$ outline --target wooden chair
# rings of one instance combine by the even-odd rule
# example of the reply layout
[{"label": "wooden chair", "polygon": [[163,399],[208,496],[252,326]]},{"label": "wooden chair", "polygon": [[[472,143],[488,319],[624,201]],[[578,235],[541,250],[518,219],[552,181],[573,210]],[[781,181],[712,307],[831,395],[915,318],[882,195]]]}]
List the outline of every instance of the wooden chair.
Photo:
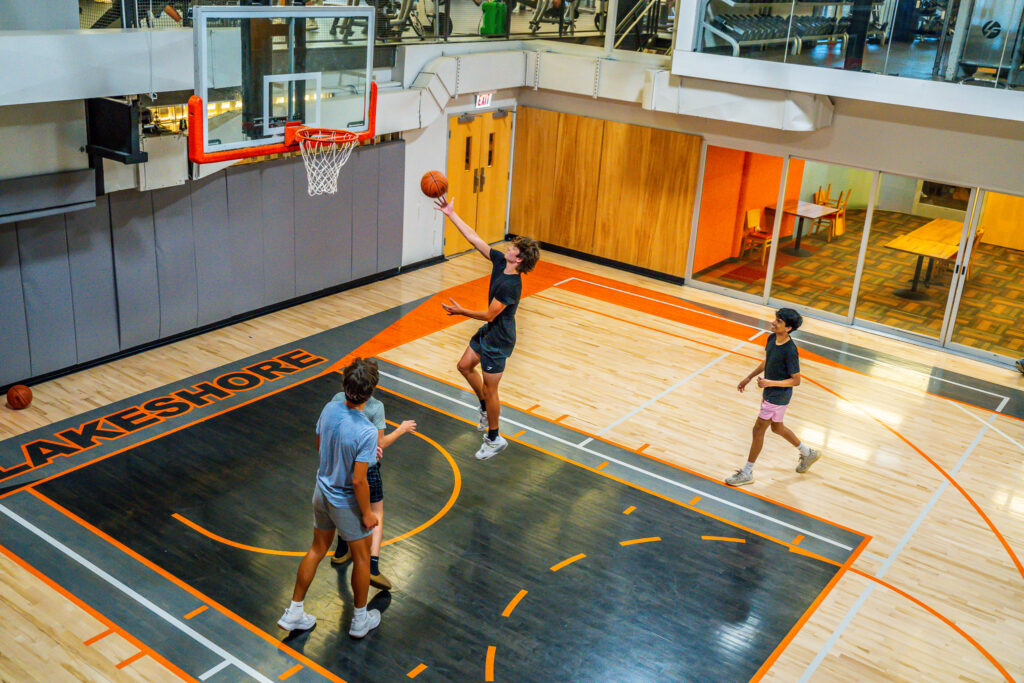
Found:
[{"label": "wooden chair", "polygon": [[830,183],[825,190],[820,186],[813,196],[812,202],[816,204],[825,205],[832,201],[830,197],[831,187]]},{"label": "wooden chair", "polygon": [[824,225],[828,229],[827,240],[829,243],[833,237],[837,237],[845,233],[845,218],[847,204],[853,189],[848,189],[845,193],[841,192],[838,198],[834,201],[826,202],[824,205],[837,209],[837,212],[816,221],[816,226]]},{"label": "wooden chair", "polygon": [[772,236],[770,232],[761,231],[762,209],[755,209],[746,211],[744,221],[744,226],[743,237],[741,245],[741,256],[753,249],[760,247],[761,251],[761,265],[765,265],[767,254],[771,248]]}]

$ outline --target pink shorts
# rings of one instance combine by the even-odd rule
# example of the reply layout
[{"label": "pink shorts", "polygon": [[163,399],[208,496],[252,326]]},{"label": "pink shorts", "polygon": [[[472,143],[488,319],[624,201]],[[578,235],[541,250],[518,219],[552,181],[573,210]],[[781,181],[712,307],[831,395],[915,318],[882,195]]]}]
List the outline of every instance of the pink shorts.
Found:
[{"label": "pink shorts", "polygon": [[783,422],[784,414],[788,405],[778,405],[762,400],[758,418],[779,423]]}]

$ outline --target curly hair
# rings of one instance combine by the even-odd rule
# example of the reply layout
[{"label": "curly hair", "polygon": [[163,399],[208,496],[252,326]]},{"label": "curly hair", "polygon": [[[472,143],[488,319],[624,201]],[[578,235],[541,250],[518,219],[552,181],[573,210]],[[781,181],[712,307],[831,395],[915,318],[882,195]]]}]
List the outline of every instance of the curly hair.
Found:
[{"label": "curly hair", "polygon": [[795,310],[790,308],[780,308],[776,314],[776,318],[788,327],[790,332],[796,331],[801,325],[803,320],[801,314]]},{"label": "curly hair", "polygon": [[346,398],[349,402],[358,405],[364,403],[371,397],[379,379],[378,363],[375,359],[356,358],[353,362],[343,369],[343,387]]},{"label": "curly hair", "polygon": [[527,273],[533,270],[540,258],[540,252],[539,245],[537,241],[528,237],[519,236],[514,239],[512,243],[518,250],[521,261],[517,266],[517,272],[522,273]]}]

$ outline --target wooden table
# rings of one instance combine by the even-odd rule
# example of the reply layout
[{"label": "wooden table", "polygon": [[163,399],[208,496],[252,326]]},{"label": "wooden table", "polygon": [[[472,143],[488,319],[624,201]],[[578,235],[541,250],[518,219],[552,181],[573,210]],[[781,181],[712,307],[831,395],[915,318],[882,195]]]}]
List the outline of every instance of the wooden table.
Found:
[{"label": "wooden table", "polygon": [[[798,256],[809,256],[812,252],[800,248],[804,218],[815,220],[837,213],[838,209],[799,200],[788,200],[783,203],[783,213],[793,215],[797,217],[796,233],[794,245],[784,250],[788,253]],[[767,207],[766,210],[774,213],[777,207],[777,203]]]},{"label": "wooden table", "polygon": [[915,230],[892,240],[883,246],[918,256],[911,289],[896,289],[895,294],[903,298],[914,300],[924,300],[929,298],[926,293],[918,289],[924,258],[928,257],[929,263],[925,279],[925,285],[929,283],[933,268],[934,260],[955,260],[958,253],[963,226],[963,222],[947,219],[936,219]]}]

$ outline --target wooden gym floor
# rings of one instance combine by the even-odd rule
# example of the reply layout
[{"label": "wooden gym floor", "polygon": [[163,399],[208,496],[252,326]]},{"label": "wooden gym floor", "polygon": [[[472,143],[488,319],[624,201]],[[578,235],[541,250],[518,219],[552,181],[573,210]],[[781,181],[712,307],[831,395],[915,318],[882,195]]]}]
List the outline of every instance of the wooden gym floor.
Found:
[{"label": "wooden gym floor", "polygon": [[[805,381],[798,389],[786,423],[826,454],[806,476],[794,473],[795,453],[780,439],[768,439],[752,486],[738,492],[717,483],[743,463],[758,397],[734,388],[761,354],[765,308],[550,254],[526,283],[519,315],[520,342],[503,383],[503,431],[516,442],[489,464],[474,462],[473,406],[454,365],[477,323],[438,315],[437,296],[483,305],[489,264],[473,254],[39,385],[31,409],[5,413],[0,429],[0,614],[6,637],[0,657],[0,680],[237,680],[396,680],[589,680],[713,678],[720,680],[992,680],[1019,678],[1024,670],[1024,571],[1017,556],[1024,534],[1023,395],[1021,378],[993,367],[810,319],[798,335]],[[297,557],[309,542],[308,502],[316,459],[302,440],[337,380],[331,370],[352,351],[383,359],[382,393],[391,420],[416,417],[422,436],[402,438],[385,467],[389,502],[385,536],[403,537],[381,554],[396,591],[371,597],[387,609],[382,630],[359,644],[337,636],[347,621],[346,577],[324,563],[310,593],[322,622],[314,631],[283,643],[274,622],[290,590]],[[199,406],[150,426],[132,409],[174,392],[187,392]],[[201,397],[201,381],[232,388]]]}]

